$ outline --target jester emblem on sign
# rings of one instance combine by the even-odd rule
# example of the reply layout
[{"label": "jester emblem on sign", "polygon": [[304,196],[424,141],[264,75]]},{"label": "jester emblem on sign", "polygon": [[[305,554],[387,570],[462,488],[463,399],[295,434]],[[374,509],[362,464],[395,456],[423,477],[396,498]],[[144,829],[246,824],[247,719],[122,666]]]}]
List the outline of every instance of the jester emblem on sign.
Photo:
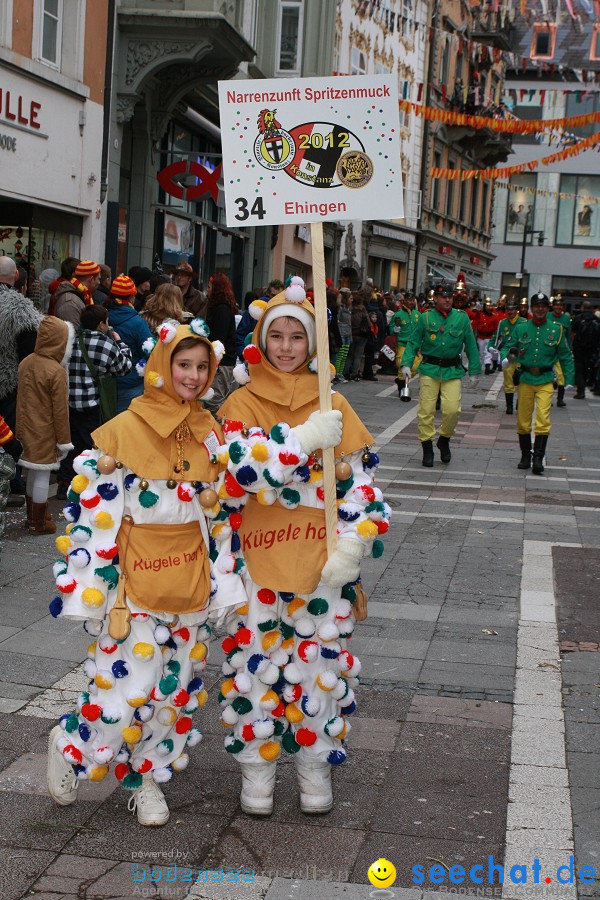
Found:
[{"label": "jester emblem on sign", "polygon": [[259,133],[254,143],[254,154],[260,165],[271,171],[280,170],[288,166],[293,159],[296,151],[296,146],[293,138],[280,124],[275,117],[276,110],[263,109],[259,114],[257,122]]}]

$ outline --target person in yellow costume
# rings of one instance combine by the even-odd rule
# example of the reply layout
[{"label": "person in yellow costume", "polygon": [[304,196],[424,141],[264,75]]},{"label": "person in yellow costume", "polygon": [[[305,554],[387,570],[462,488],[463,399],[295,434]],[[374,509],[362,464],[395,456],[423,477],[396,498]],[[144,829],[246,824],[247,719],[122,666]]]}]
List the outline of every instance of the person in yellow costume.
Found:
[{"label": "person in yellow costume", "polygon": [[[141,825],[165,825],[170,813],[160,786],[188,765],[188,752],[202,737],[192,725],[191,715],[207,697],[201,676],[207,657],[209,598],[216,603],[221,585],[228,599],[243,595],[240,577],[211,564],[207,521],[220,513],[215,486],[218,470],[214,455],[222,440],[220,427],[200,401],[209,394],[223,346],[207,339],[208,327],[197,318],[188,325],[162,324],[157,342],[148,338],[149,360],[137,368],[144,377],[144,394],[132,401],[130,408],[92,433],[96,447],[77,456],[64,514],[70,525],[56,543],[62,559],[55,565],[57,595],[50,605],[51,615],[83,620],[86,631],[94,637],[84,668],[90,682],[72,713],[64,715],[50,734],[47,783],[51,795],[60,806],[75,803],[79,780],[101,781],[111,768],[124,787],[134,791],[128,804]],[[230,506],[241,502],[229,497]]]},{"label": "person in yellow costume", "polygon": [[[247,602],[227,616],[225,679],[221,688],[222,722],[232,729],[225,741],[226,749],[240,762],[242,778],[241,809],[253,815],[268,815],[272,812],[276,762],[282,748],[293,756],[299,783],[301,811],[311,814],[324,813],[332,808],[331,767],[343,762],[360,663],[345,647],[355,625],[353,606],[360,594],[360,563],[366,554],[380,555],[383,547],[377,537],[387,532],[390,510],[372,481],[379,458],[368,449],[373,439],[345,398],[334,391],[331,412],[320,413],[315,360],[315,318],[301,279],[294,277],[288,287],[256,312],[261,317],[244,352],[245,363],[233,374],[245,385],[231,394],[220,410],[226,441],[219,460],[228,464],[228,474],[248,496],[238,534]],[[335,447],[338,506],[338,538],[335,552],[327,559],[321,450]]]}]

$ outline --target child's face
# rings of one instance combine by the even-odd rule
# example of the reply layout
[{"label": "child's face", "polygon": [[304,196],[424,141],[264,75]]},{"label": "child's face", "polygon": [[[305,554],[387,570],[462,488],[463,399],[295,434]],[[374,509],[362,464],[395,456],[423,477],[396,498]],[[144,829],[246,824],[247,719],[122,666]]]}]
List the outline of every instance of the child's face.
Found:
[{"label": "child's face", "polygon": [[279,370],[285,372],[292,372],[306,361],[308,354],[308,339],[305,329],[299,321],[290,317],[280,317],[272,322],[269,326],[266,339],[266,355],[270,363]]},{"label": "child's face", "polygon": [[376,323],[377,323],[377,315],[375,312],[371,312],[373,313],[370,313],[370,318],[371,322]]},{"label": "child's face", "polygon": [[195,346],[176,352],[171,359],[171,372],[173,387],[177,395],[185,401],[192,401],[205,392],[209,376],[209,350],[205,344],[198,342]]}]

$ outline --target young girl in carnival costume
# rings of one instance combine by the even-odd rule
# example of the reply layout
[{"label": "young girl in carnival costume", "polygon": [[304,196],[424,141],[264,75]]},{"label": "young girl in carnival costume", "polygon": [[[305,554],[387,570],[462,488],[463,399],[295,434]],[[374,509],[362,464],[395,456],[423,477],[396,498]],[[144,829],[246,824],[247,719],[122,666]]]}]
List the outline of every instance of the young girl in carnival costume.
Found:
[{"label": "young girl in carnival costume", "polygon": [[[295,756],[302,812],[323,814],[332,808],[331,767],[346,760],[344,741],[350,729],[349,715],[355,710],[354,689],[358,683],[359,661],[345,648],[356,624],[352,606],[360,592],[360,560],[369,553],[379,556],[383,548],[378,536],[387,531],[391,511],[372,481],[379,458],[368,449],[374,440],[343,396],[334,392],[331,412],[320,413],[315,358],[315,318],[301,279],[294,277],[287,289],[267,302],[256,301],[258,323],[244,352],[245,364],[236,368],[237,380],[246,384],[232,393],[220,410],[226,444],[219,452],[219,460],[228,466],[231,493],[246,491],[248,495],[231,547],[237,557],[242,556],[246,565],[242,575],[248,602],[226,615],[228,635],[222,644],[227,656],[221,693],[223,724],[233,728],[224,745],[241,762],[242,778],[241,806],[246,813],[268,815],[272,812],[276,764],[281,748]],[[338,539],[334,554],[327,560],[321,450],[334,447],[336,460]]]},{"label": "young girl in carnival costume", "polygon": [[[188,325],[162,324],[155,347],[153,338],[147,341],[148,363],[137,368],[144,377],[144,395],[133,400],[129,409],[92,433],[97,449],[82,453],[74,462],[75,473],[64,512],[69,523],[66,534],[56,540],[63,559],[54,566],[58,595],[49,607],[53,615],[85,620],[84,628],[98,640],[91,644],[85,670],[91,685],[80,696],[77,710],[62,717],[49,736],[48,791],[61,806],[75,802],[79,779],[101,781],[114,763],[114,774],[125,787],[135,791],[129,802],[141,825],[163,825],[169,818],[169,809],[159,786],[188,765],[188,752],[202,737],[192,725],[191,714],[207,700],[202,679],[211,627],[207,624],[209,598],[217,606],[223,590],[229,603],[244,596],[239,576],[212,566],[208,554],[217,562],[217,550],[209,538],[206,521],[223,511],[214,489],[218,471],[214,455],[222,441],[221,429],[200,401],[209,394],[223,346],[207,339],[208,327],[197,318]],[[232,512],[242,502],[220,491],[224,507]]]}]

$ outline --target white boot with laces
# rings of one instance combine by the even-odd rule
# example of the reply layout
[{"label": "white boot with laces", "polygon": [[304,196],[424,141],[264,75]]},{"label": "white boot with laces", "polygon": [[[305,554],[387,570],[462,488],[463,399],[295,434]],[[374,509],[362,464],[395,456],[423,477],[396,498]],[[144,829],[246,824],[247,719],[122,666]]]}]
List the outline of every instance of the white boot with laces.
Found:
[{"label": "white boot with laces", "polygon": [[276,771],[276,762],[265,762],[263,763],[241,763],[242,781],[242,789],[240,799],[242,809],[246,814],[266,816],[271,814],[273,809],[273,795]]},{"label": "white boot with laces", "polygon": [[329,812],[333,805],[333,798],[331,780],[331,765],[325,761],[302,761],[297,754],[294,758],[300,790],[300,801],[301,811],[307,814],[321,814]]},{"label": "white boot with laces", "polygon": [[160,826],[166,824],[170,815],[166,800],[160,788],[153,779],[152,775],[150,773],[143,775],[142,784],[133,794],[129,800],[128,805],[129,811],[136,812],[139,824],[146,826]]},{"label": "white boot with laces", "polygon": [[79,782],[76,776],[72,765],[65,760],[57,745],[60,738],[64,737],[64,732],[60,725],[56,725],[50,732],[47,769],[47,781],[49,793],[56,802],[63,807],[74,803],[77,797],[77,791]]}]

